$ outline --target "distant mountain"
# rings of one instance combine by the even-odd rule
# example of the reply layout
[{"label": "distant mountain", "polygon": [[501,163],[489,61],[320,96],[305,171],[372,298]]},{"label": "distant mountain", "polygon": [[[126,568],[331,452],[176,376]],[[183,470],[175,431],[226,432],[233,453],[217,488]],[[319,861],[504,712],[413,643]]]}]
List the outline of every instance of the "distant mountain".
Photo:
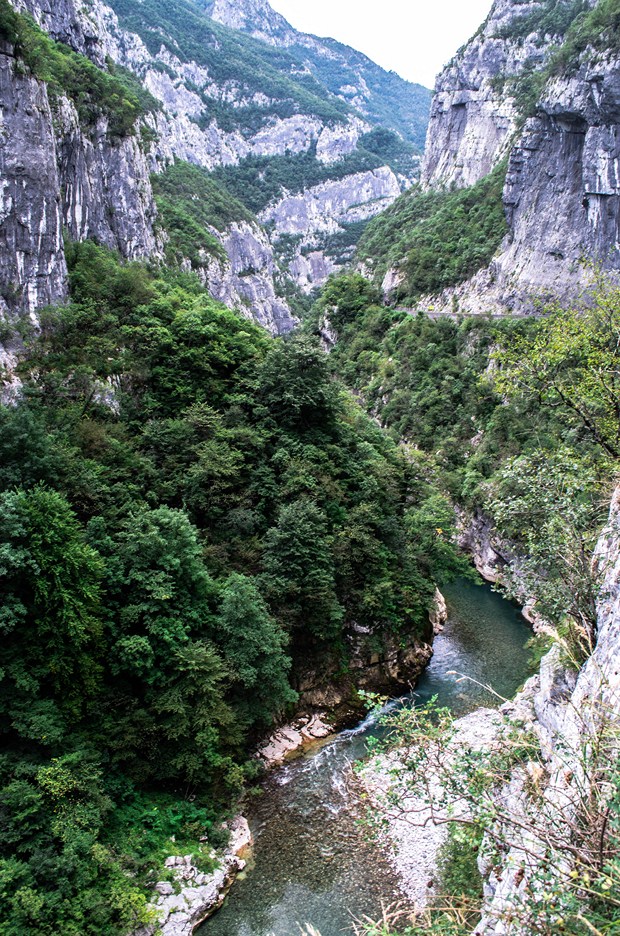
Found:
[{"label": "distant mountain", "polygon": [[[411,139],[422,141],[429,110],[429,93],[389,74],[352,49],[298,33],[263,0],[230,4],[217,0],[93,0],[88,5],[77,0],[0,0],[1,96],[5,109],[4,183],[11,207],[0,232],[8,249],[0,252],[0,321],[65,300],[69,287],[62,232],[72,241],[95,240],[129,259],[150,258],[192,270],[215,298],[254,318],[271,332],[288,332],[309,301],[305,298],[350,260],[364,225],[419,178],[420,152]],[[406,115],[416,109],[415,125]]]},{"label": "distant mountain", "polygon": [[324,39],[295,30],[282,15],[276,12],[266,0],[198,0],[200,6],[216,21],[227,26],[250,34],[255,38],[280,48],[284,47],[301,60],[312,75],[330,91],[359,111],[370,121],[397,131],[407,140],[422,150],[424,146],[432,91],[422,86],[406,81],[394,72],[385,70],[363,54],[332,39]]}]

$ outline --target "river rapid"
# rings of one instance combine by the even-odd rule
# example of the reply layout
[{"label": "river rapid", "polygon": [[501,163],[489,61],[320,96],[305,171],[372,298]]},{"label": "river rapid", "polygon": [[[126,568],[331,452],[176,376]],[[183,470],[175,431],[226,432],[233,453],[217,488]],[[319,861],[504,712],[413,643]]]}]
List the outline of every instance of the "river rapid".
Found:
[{"label": "river rapid", "polygon": [[[314,747],[302,757],[270,775],[246,811],[255,840],[254,854],[245,872],[237,880],[223,907],[198,930],[200,936],[298,936],[309,923],[324,936],[338,936],[352,932],[353,921],[362,917],[379,918],[384,907],[403,899],[395,873],[379,848],[368,838],[357,797],[347,786],[350,764],[364,757],[369,739],[382,731],[373,716],[360,725]],[[502,699],[511,697],[526,678],[528,652],[524,646],[531,633],[517,608],[493,592],[489,586],[460,581],[444,588],[449,617],[443,632],[435,638],[433,659],[412,694],[396,704],[417,705],[435,696],[458,716],[482,706],[499,705]],[[497,695],[484,688],[489,685]]]}]

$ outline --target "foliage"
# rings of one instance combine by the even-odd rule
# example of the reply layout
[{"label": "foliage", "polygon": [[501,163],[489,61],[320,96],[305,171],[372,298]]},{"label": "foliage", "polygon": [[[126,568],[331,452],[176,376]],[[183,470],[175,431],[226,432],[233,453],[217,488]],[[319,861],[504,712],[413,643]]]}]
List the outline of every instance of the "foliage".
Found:
[{"label": "foliage", "polygon": [[592,555],[601,521],[597,483],[592,470],[578,461],[570,451],[559,448],[553,452],[542,451],[508,460],[496,477],[497,490],[489,505],[499,529],[524,552],[516,568],[502,575],[501,583],[511,598],[522,592],[536,596],[536,610],[544,619],[557,627],[569,621],[567,650],[573,664],[579,665],[592,651],[597,616],[596,603],[599,596],[598,574],[592,567]]},{"label": "foliage", "polygon": [[586,0],[547,0],[533,9],[526,8],[523,14],[514,18],[496,32],[497,38],[523,40],[534,33],[538,34],[540,44],[547,41],[549,36],[563,36],[576,18],[591,7]]},{"label": "foliage", "polygon": [[405,193],[391,206],[368,224],[358,246],[357,257],[370,265],[378,282],[389,268],[396,267],[402,274],[403,279],[394,296],[398,301],[413,301],[422,294],[437,292],[446,287],[456,285],[487,265],[499,246],[507,230],[502,200],[506,163],[502,162],[485,178],[470,188],[457,191],[434,191],[422,194],[416,187]]},{"label": "foliage", "polygon": [[557,407],[568,426],[578,426],[612,458],[620,457],[620,382],[618,336],[620,332],[620,289],[611,283],[599,282],[593,299],[571,309],[551,308],[529,333],[501,347],[495,358],[500,369],[496,382],[499,392],[513,396],[520,395],[535,396],[543,407]]},{"label": "foliage", "polygon": [[593,298],[571,312],[551,311],[546,317],[531,320],[437,319],[387,309],[379,305],[373,287],[362,278],[348,275],[329,280],[306,326],[317,331],[328,321],[336,331],[339,339],[329,358],[335,372],[362,397],[369,411],[397,437],[421,450],[427,473],[440,472],[436,479],[459,502],[488,509],[489,483],[501,466],[520,455],[533,456],[541,449],[550,453],[568,446],[583,471],[588,497],[597,499],[585,480],[593,470],[598,479],[610,476],[607,455],[614,448],[618,422],[614,416],[616,371],[615,354],[617,296],[613,286],[596,287]]},{"label": "foliage", "polygon": [[394,171],[409,175],[413,167],[413,155],[411,146],[404,142],[398,133],[383,127],[376,127],[360,138],[359,143],[360,147],[380,157],[385,164],[389,165]]},{"label": "foliage", "polygon": [[569,73],[576,68],[583,53],[592,48],[597,52],[615,53],[620,47],[620,5],[617,0],[600,0],[595,6],[582,12],[572,23],[566,35],[565,41],[552,62],[551,69],[553,73]]},{"label": "foliage", "polygon": [[157,109],[160,105],[142,86],[140,82],[127,70],[109,63],[106,71],[97,67],[87,58],[73,51],[61,43],[55,42],[40,29],[29,16],[15,12],[7,0],[0,0],[0,38],[14,46],[16,55],[35,77],[46,82],[52,101],[65,94],[74,102],[82,126],[89,127],[102,115],[107,117],[109,131],[112,136],[125,136],[134,132],[136,121],[147,112]]},{"label": "foliage", "polygon": [[226,261],[226,254],[218,239],[208,228],[223,231],[233,223],[254,221],[252,214],[228,192],[219,186],[204,169],[182,161],[175,161],[164,173],[153,175],[151,180],[161,223],[168,236],[166,248],[166,259],[171,265],[179,264],[186,259],[190,261],[192,269],[198,269],[205,264],[205,253]]},{"label": "foliage", "polygon": [[67,246],[72,302],[45,312],[21,365],[22,397],[16,407],[0,409],[0,534],[2,758],[0,792],[0,927],[12,932],[111,933],[133,929],[149,916],[144,897],[153,881],[147,870],[181,848],[205,864],[210,845],[218,841],[218,816],[231,805],[252,768],[246,757],[259,732],[296,702],[294,687],[306,665],[347,666],[347,632],[353,623],[367,629],[374,648],[388,635],[425,634],[435,575],[455,561],[444,503],[438,502],[419,471],[331,377],[329,361],[316,340],[301,334],[277,342],[247,320],[211,300],[193,277],[137,263],[126,264],[105,248],[88,243]]}]

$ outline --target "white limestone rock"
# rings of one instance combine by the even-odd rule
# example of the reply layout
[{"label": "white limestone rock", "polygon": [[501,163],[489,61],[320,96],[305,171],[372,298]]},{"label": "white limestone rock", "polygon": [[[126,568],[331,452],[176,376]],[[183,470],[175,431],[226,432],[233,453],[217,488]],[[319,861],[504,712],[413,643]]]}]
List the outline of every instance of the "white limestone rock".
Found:
[{"label": "white limestone rock", "polygon": [[152,904],[158,915],[158,922],[134,932],[134,936],[190,936],[200,924],[219,908],[236,876],[247,865],[244,858],[252,844],[252,836],[246,818],[238,816],[228,824],[231,835],[229,844],[224,854],[218,857],[220,866],[210,874],[204,874],[192,864],[192,855],[171,857],[165,860],[165,867],[173,870],[176,880],[175,884],[165,881],[154,885],[158,896]]}]

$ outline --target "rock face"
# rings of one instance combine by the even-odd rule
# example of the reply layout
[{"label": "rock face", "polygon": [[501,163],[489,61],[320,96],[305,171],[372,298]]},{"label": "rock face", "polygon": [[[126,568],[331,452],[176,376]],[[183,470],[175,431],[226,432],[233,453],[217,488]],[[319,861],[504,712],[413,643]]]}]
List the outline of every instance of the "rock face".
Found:
[{"label": "rock face", "polygon": [[246,865],[245,857],[252,844],[252,837],[246,818],[238,816],[228,824],[231,838],[226,851],[218,857],[219,867],[211,874],[203,874],[193,863],[191,855],[167,858],[165,866],[173,871],[175,882],[163,881],[154,886],[158,896],[152,905],[158,916],[158,924],[140,929],[133,936],[154,936],[155,932],[161,936],[190,936],[198,926],[221,906],[236,876]]},{"label": "rock face", "polygon": [[[608,525],[600,537],[594,561],[601,575],[602,586],[598,603],[597,641],[593,653],[578,673],[566,669],[558,645],[543,659],[540,675],[529,681],[523,692],[505,711],[538,738],[541,765],[517,769],[498,795],[502,813],[514,815],[509,844],[497,860],[488,861],[483,852],[480,864],[487,881],[483,917],[475,932],[481,936],[498,933],[525,936],[530,932],[529,923],[510,922],[514,908],[522,912],[524,902],[534,896],[534,914],[537,889],[548,861],[547,842],[554,829],[565,829],[577,815],[585,802],[591,808],[589,797],[596,772],[595,752],[600,745],[610,746],[609,757],[617,750],[620,725],[620,670],[617,663],[620,650],[620,488],[614,496]],[[526,820],[527,831],[514,835],[522,819]],[[537,788],[533,791],[531,780],[535,771]]]},{"label": "rock face", "polygon": [[[0,311],[6,319],[18,314],[32,315],[43,306],[63,301],[67,296],[66,269],[62,240],[63,226],[73,239],[94,238],[130,259],[158,255],[158,246],[152,229],[155,210],[147,162],[136,137],[113,137],[103,116],[87,131],[81,127],[75,106],[68,98],[60,96],[52,109],[45,84],[26,74],[15,58],[11,46],[0,47],[0,89],[2,132],[0,143],[0,184],[2,188],[0,239],[3,248],[0,263]],[[41,6],[32,0],[21,6],[64,41],[74,40],[76,48],[90,49],[92,45],[71,2]]]},{"label": "rock face", "polygon": [[60,178],[57,165],[56,144],[46,87],[35,79],[18,74],[11,48],[6,46],[0,48],[0,184],[1,188],[0,217],[0,311],[7,315],[17,312],[33,313],[39,307],[66,298],[66,268],[62,242],[63,215],[60,194]]},{"label": "rock face", "polygon": [[400,193],[400,187],[395,175],[387,166],[373,171],[355,174],[338,181],[328,182],[310,189],[298,196],[289,196],[266,209],[260,217],[263,222],[274,224],[279,234],[308,235],[323,233],[333,234],[342,229],[343,225],[367,219],[393,202]]},{"label": "rock face", "polygon": [[429,621],[428,643],[413,637],[408,641],[387,635],[382,636],[381,643],[375,648],[368,647],[370,632],[355,625],[348,637],[348,661],[346,675],[342,673],[342,660],[325,661],[315,670],[307,669],[297,674],[297,688],[300,706],[313,710],[328,710],[337,720],[342,721],[341,715],[350,716],[352,710],[359,710],[359,702],[356,696],[357,689],[392,696],[411,691],[432,657],[432,626]]},{"label": "rock face", "polygon": [[275,731],[260,748],[257,753],[257,757],[265,768],[270,769],[281,765],[293,756],[299,753],[311,745],[332,735],[334,730],[327,719],[326,713],[315,713],[310,716],[303,716],[289,725],[284,726]]},{"label": "rock face", "polygon": [[[0,313],[6,318],[66,299],[67,286],[61,234],[64,227],[72,239],[94,238],[130,259],[163,256],[163,241],[154,228],[156,213],[149,173],[161,171],[178,158],[208,169],[237,164],[245,158],[315,153],[317,161],[328,167],[351,155],[372,125],[352,110],[331,118],[307,112],[289,113],[291,102],[277,97],[277,81],[266,93],[233,75],[215,80],[211,69],[192,60],[174,39],[163,34],[160,49],[146,43],[140,35],[124,27],[113,7],[99,0],[83,4],[73,0],[14,0],[14,9],[30,14],[46,32],[103,68],[110,61],[133,72],[160,106],[144,118],[135,135],[113,138],[103,117],[87,128],[81,126],[74,103],[61,96],[51,108],[46,86],[16,67],[11,48],[0,48],[3,135],[0,144],[2,199],[0,236],[4,248],[0,268]],[[322,193],[310,188],[274,213],[284,215],[298,207],[306,237],[288,273],[306,292],[322,284],[338,266],[313,238],[321,230],[341,231],[340,223],[371,217],[397,195],[401,185],[386,167],[370,173],[353,173]],[[233,225],[217,236],[228,255],[228,263],[207,262],[202,276],[215,297],[248,313],[275,335],[289,331],[296,321],[275,283],[283,276],[268,238],[259,224]],[[250,23],[260,19],[264,42],[298,42],[300,36],[263,0],[239,4],[205,2],[206,11],[230,28],[252,31]],[[273,241],[290,228],[290,221],[280,230],[274,219]],[[250,113],[249,121],[236,120],[235,113]],[[136,19],[142,5],[136,3]]]},{"label": "rock face", "polygon": [[101,119],[87,135],[81,127],[76,109],[72,102],[65,99],[60,103],[55,116],[55,129],[57,140],[57,156],[63,203],[63,221],[71,239],[81,241],[90,238],[119,251],[122,256],[132,260],[157,255],[158,245],[153,230],[153,222],[156,214],[146,157],[134,135],[118,140],[111,139],[106,121]]},{"label": "rock face", "polygon": [[393,203],[401,192],[400,184],[389,166],[374,170],[355,174],[311,188],[300,194],[286,196],[263,211],[259,217],[264,223],[273,227],[275,245],[283,237],[295,237],[296,249],[287,262],[288,273],[306,294],[326,282],[329,276],[341,267],[322,246],[326,239],[345,232],[348,225],[369,219]]},{"label": "rock face", "polygon": [[63,43],[103,65],[104,60],[94,23],[81,3],[70,0],[12,0],[12,4],[16,10],[27,13],[37,22],[40,27],[56,40]]},{"label": "rock face", "polygon": [[[519,118],[514,79],[541,69],[563,37],[534,29],[539,2],[496,1],[486,21],[476,35],[439,76],[431,114],[422,177],[425,188],[470,186],[488,173],[504,156],[510,156],[503,198],[510,232],[490,266],[465,284],[419,302],[419,308],[436,313],[529,313],[549,299],[570,300],[588,283],[588,272],[581,263],[585,258],[613,271],[620,269],[619,233],[618,142],[620,131],[620,63],[616,56],[586,54],[572,73],[548,81],[538,101],[535,115],[524,123]],[[518,26],[532,19],[533,31]]]},{"label": "rock face", "polygon": [[223,233],[212,228],[212,233],[220,240],[228,260],[211,258],[198,274],[213,297],[256,321],[274,335],[285,334],[293,328],[296,322],[286,301],[277,295],[275,285],[277,270],[272,247],[263,229],[251,223],[245,222],[232,224]]},{"label": "rock face", "polygon": [[[551,34],[532,19],[543,5],[540,0],[495,0],[487,18],[478,31],[438,76],[432,105],[422,172],[422,183],[425,188],[471,186],[489,173],[510,148],[511,138],[518,126],[519,110],[506,84],[527,72],[539,70],[562,39],[561,33]],[[531,20],[531,29],[521,25]],[[589,0],[592,7],[597,0]]]},{"label": "rock face", "polygon": [[493,266],[501,288],[509,289],[512,280],[517,291],[540,291],[563,297],[586,277],[579,275],[581,261],[587,256],[611,269],[620,269],[619,236],[620,216],[620,62],[599,60],[583,65],[574,77],[555,80],[548,85],[539,104],[539,115],[527,122],[521,138],[511,153],[504,195],[510,232],[508,243]]},{"label": "rock face", "polygon": [[499,37],[501,30],[517,13],[521,15],[539,3],[527,2],[516,7],[511,0],[496,0],[486,21],[473,39],[460,51],[437,78],[432,106],[422,171],[422,185],[427,188],[446,186],[464,187],[472,185],[489,173],[505,152],[515,128],[517,115],[513,102],[501,93],[493,83],[501,76],[520,73],[529,54],[541,55],[532,41],[523,46]]}]

